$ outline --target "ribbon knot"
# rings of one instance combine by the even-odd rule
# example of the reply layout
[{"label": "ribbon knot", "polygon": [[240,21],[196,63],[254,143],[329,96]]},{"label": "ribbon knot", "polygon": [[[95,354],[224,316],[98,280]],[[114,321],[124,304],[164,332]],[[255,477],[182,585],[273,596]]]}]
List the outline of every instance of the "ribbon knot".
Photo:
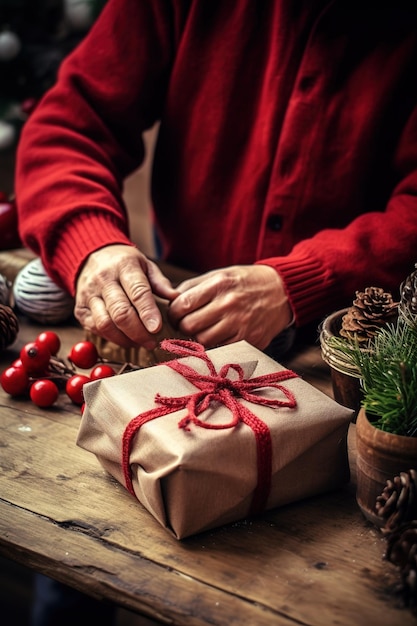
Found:
[{"label": "ribbon knot", "polygon": [[[151,420],[185,408],[187,413],[178,423],[178,427],[190,432],[190,424],[207,429],[215,430],[233,428],[241,422],[249,426],[254,432],[257,450],[257,482],[252,501],[250,513],[261,511],[265,506],[270,491],[272,470],[272,443],[268,426],[243,404],[241,400],[262,406],[295,408],[296,402],[293,393],[280,383],[298,376],[292,370],[284,370],[251,378],[245,378],[245,372],[240,364],[224,364],[218,373],[214,365],[202,346],[195,342],[174,339],[161,341],[161,347],[182,357],[191,356],[201,359],[207,366],[208,374],[202,374],[191,367],[177,360],[164,363],[194,385],[198,391],[179,397],[167,397],[156,393],[155,402],[158,406],[133,418],[126,427],[123,438],[122,465],[127,489],[134,495],[129,459],[134,437],[142,425]],[[199,417],[210,408],[214,408],[217,403],[227,408],[231,415],[231,419],[225,423],[213,422]],[[266,386],[278,390],[285,398],[266,397],[258,392]],[[233,371],[238,378],[229,378]]]}]

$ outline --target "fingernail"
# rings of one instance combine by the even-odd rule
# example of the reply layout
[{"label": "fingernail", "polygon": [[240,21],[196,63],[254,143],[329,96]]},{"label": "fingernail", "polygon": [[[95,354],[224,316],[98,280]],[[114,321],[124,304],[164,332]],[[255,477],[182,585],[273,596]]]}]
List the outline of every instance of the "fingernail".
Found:
[{"label": "fingernail", "polygon": [[159,321],[155,318],[151,318],[146,321],[146,327],[149,332],[156,332],[159,326]]}]

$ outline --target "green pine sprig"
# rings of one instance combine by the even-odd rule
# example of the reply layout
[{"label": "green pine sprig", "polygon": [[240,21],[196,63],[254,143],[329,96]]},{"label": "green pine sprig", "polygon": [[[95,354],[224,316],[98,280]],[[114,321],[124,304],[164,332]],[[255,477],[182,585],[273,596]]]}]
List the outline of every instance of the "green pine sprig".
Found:
[{"label": "green pine sprig", "polygon": [[382,430],[404,436],[417,436],[417,330],[405,323],[399,318],[396,323],[381,328],[366,349],[361,348],[358,343],[349,342],[336,336],[332,341],[333,345],[345,354],[359,370],[363,396],[362,405],[368,417],[374,426]]}]

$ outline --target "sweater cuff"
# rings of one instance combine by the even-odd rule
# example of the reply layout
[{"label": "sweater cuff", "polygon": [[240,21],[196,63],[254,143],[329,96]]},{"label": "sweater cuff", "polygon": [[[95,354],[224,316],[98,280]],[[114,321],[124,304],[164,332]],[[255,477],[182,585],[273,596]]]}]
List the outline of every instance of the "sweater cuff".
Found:
[{"label": "sweater cuff", "polygon": [[65,223],[65,227],[60,234],[59,241],[53,255],[49,260],[47,270],[54,280],[74,296],[76,283],[80,271],[88,256],[93,252],[107,245],[119,244],[134,245],[124,231],[122,226],[112,217],[102,213],[89,213],[80,215],[72,221]]},{"label": "sweater cuff", "polygon": [[293,253],[287,257],[277,257],[260,260],[256,263],[271,266],[277,271],[283,281],[286,292],[294,315],[296,326],[300,327],[322,318],[327,310],[331,310],[338,291],[333,279],[317,258]]}]

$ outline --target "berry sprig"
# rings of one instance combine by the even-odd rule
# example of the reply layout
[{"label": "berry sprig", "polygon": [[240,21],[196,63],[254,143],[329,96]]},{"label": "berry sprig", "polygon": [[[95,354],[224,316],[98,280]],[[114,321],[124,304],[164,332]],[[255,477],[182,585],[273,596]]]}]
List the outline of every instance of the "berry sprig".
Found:
[{"label": "berry sprig", "polygon": [[[81,341],[73,345],[66,360],[57,356],[62,345],[59,336],[54,331],[43,331],[32,341],[23,346],[17,359],[7,368],[3,371],[0,377],[0,383],[4,391],[14,397],[29,397],[36,406],[47,409],[56,403],[62,390],[73,403],[82,407],[84,402],[83,391],[84,384],[91,381],[121,374],[125,372],[140,369],[140,367],[129,363],[122,363],[105,359],[100,356],[95,345],[90,341]],[[88,373],[80,373],[78,369],[92,371]]]}]

